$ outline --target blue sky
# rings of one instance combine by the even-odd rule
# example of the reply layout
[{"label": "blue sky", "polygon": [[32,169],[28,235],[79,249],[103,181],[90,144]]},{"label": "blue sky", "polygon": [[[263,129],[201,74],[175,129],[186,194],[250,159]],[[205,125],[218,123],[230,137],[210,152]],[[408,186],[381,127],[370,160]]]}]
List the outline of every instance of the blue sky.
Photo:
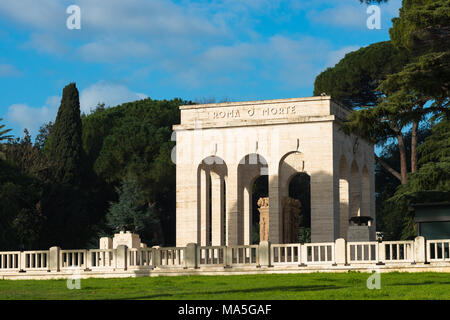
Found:
[{"label": "blue sky", "polygon": [[[170,99],[176,97],[193,100],[212,99],[233,101],[300,97],[312,95],[315,75],[339,61],[346,53],[375,42],[387,40],[392,18],[398,15],[402,0],[393,0],[381,5],[381,30],[371,30],[366,27],[366,5],[361,5],[358,0],[316,0],[312,1],[292,0],[217,0],[213,1],[129,0],[0,0],[0,116],[15,135],[20,135],[25,127],[35,134],[40,125],[55,118],[63,86],[75,81],[79,90],[82,111],[88,113],[99,101],[111,106],[146,97],[157,99]],[[81,10],[81,30],[69,30],[66,26],[67,6],[77,4]]]}]

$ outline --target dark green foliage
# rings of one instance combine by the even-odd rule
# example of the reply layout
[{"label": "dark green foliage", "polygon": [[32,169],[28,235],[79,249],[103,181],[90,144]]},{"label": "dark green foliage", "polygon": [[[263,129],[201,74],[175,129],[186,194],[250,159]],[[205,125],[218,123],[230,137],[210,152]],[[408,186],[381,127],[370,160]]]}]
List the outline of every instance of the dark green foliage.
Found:
[{"label": "dark green foliage", "polygon": [[42,215],[39,205],[39,201],[41,194],[41,189],[38,182],[30,176],[21,173],[19,168],[5,161],[0,160],[0,250],[36,249],[39,245],[38,239],[45,219]]},{"label": "dark green foliage", "polygon": [[[11,131],[11,129],[4,129],[5,127],[5,125],[1,124],[0,127],[0,142],[7,139],[12,138],[12,135],[6,135],[7,133]],[[0,122],[4,119],[0,118]]]},{"label": "dark green foliage", "polygon": [[112,203],[106,217],[106,225],[116,232],[121,231],[131,231],[140,235],[146,244],[160,244],[158,239],[159,227],[159,221],[155,205],[149,205],[144,196],[137,182],[133,179],[126,179],[122,184],[120,190],[118,190],[119,200],[117,203]]},{"label": "dark green foliage", "polygon": [[[103,199],[97,202],[98,205],[117,200],[114,190],[122,181],[126,177],[134,178],[140,187],[147,202],[154,205],[160,221],[166,244],[175,244],[175,165],[171,159],[171,152],[176,143],[171,141],[172,131],[172,125],[179,123],[179,105],[190,103],[179,99],[157,101],[159,100],[145,99],[111,108],[97,108],[92,114],[83,117],[83,145],[86,152],[89,165],[94,170],[90,177],[96,177],[95,188],[97,196]],[[96,211],[102,213],[102,208]]]},{"label": "dark green foliage", "polygon": [[398,50],[388,41],[384,42],[376,43],[347,54],[341,61],[332,68],[329,68],[316,77],[314,85],[314,95],[319,95],[325,93],[334,99],[341,102],[345,105],[354,109],[366,106],[376,106],[382,93],[376,89],[380,84],[389,74],[399,71],[408,61],[408,56],[405,51]]},{"label": "dark green foliage", "polygon": [[54,161],[53,172],[56,181],[62,184],[66,184],[75,187],[80,186],[82,178],[83,158],[82,142],[81,141],[82,127],[80,113],[79,95],[75,83],[71,83],[64,88],[61,102],[56,119],[49,137],[49,157]]},{"label": "dark green foliage", "polygon": [[397,189],[393,197],[389,198],[384,204],[382,210],[384,211],[383,222],[387,228],[390,237],[395,238],[400,236],[403,239],[407,239],[416,235],[416,229],[414,231],[413,214],[409,207],[413,203],[422,203],[447,201],[450,197],[450,138],[449,134],[450,122],[448,119],[444,119],[432,129],[432,134],[426,138],[423,144],[419,147],[420,161],[422,165],[417,172],[409,175],[408,182]]}]

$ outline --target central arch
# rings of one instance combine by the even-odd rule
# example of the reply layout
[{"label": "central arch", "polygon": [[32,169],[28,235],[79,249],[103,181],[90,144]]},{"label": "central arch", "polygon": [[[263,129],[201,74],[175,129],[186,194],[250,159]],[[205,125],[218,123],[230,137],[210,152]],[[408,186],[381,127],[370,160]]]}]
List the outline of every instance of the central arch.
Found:
[{"label": "central arch", "polygon": [[[283,208],[283,199],[290,197],[300,201],[308,202],[310,207],[310,186],[308,190],[298,190],[296,195],[295,188],[292,183],[296,184],[299,178],[304,178],[310,185],[310,177],[305,170],[305,157],[303,153],[298,151],[294,151],[286,154],[282,157],[279,163],[279,208]],[[279,213],[279,229],[280,239],[284,239],[283,213]],[[301,191],[307,193],[308,201],[303,200],[298,193]],[[309,212],[309,219],[310,217],[310,210]]]},{"label": "central arch", "polygon": [[240,161],[238,167],[238,244],[243,244],[247,245],[252,243],[253,208],[253,187],[254,183],[259,176],[268,176],[268,165],[266,159],[261,155],[254,152],[243,157]]}]

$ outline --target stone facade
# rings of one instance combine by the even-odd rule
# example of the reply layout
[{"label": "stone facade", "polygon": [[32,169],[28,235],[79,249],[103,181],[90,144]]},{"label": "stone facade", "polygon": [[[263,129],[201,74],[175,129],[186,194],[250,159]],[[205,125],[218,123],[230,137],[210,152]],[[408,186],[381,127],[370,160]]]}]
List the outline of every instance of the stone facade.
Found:
[{"label": "stone facade", "polygon": [[329,96],[318,97],[181,106],[181,123],[174,126],[176,137],[176,150],[173,155],[176,159],[176,230],[177,246],[184,246],[189,243],[196,243],[200,245],[234,245],[251,243],[252,209],[251,189],[255,179],[261,175],[268,175],[269,185],[269,240],[273,243],[283,243],[282,199],[288,195],[290,181],[299,172],[306,172],[311,178],[311,224],[312,242],[326,242],[347,237],[348,221],[351,216],[369,216],[375,219],[374,182],[374,159],[373,146],[355,135],[346,136],[340,129],[342,122],[350,110],[332,101]]}]

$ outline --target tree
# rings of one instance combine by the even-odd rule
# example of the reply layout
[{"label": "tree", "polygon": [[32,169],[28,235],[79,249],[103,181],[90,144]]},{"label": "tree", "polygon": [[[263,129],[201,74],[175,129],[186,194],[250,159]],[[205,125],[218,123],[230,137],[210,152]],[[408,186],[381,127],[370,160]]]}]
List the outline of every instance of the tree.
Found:
[{"label": "tree", "polygon": [[409,208],[412,203],[421,203],[447,201],[450,197],[450,120],[445,118],[432,128],[432,133],[417,150],[421,156],[419,162],[421,166],[415,173],[411,173],[407,183],[399,187],[393,196],[386,203],[386,215],[384,218],[396,231],[402,239],[407,239],[415,236],[416,232],[414,229],[414,216]]},{"label": "tree", "polygon": [[[0,143],[5,140],[12,138],[12,135],[7,135],[5,134],[11,131],[11,129],[4,129],[6,125],[0,124]],[[0,144],[1,149],[0,150],[0,159],[3,158],[4,158],[3,147],[3,146],[4,145]],[[4,119],[0,118],[0,122]]]},{"label": "tree", "polygon": [[61,102],[56,119],[49,138],[49,154],[54,162],[54,173],[56,181],[65,184],[77,187],[81,184],[82,171],[83,165],[83,153],[81,136],[82,134],[82,125],[80,115],[79,93],[74,82],[64,88]]},{"label": "tree", "polygon": [[346,133],[355,133],[375,144],[383,145],[393,138],[397,140],[399,146],[401,161],[400,172],[391,167],[375,154],[375,157],[389,172],[404,184],[407,178],[407,165],[405,141],[403,135],[404,128],[411,122],[405,112],[405,102],[400,100],[397,104],[388,105],[379,103],[384,94],[379,85],[391,74],[399,71],[410,60],[406,51],[397,49],[389,42],[380,42],[347,54],[335,67],[329,68],[316,77],[315,83],[314,94],[318,95],[324,92],[330,95],[335,99],[342,102],[354,110],[348,118],[343,128]]},{"label": "tree", "polygon": [[160,221],[164,236],[165,244],[170,245],[175,243],[175,165],[171,159],[171,151],[175,144],[171,139],[172,133],[172,125],[178,123],[180,115],[178,107],[189,102],[178,99],[160,101],[149,99],[145,99],[101,110],[97,110],[89,115],[83,117],[83,145],[87,155],[88,166],[93,168],[97,181],[94,185],[96,197],[102,201],[95,201],[100,215],[102,202],[117,201],[114,188],[119,186],[126,177],[135,178],[147,202],[154,205]]},{"label": "tree", "polygon": [[107,226],[116,231],[131,231],[140,234],[144,241],[156,242],[159,222],[154,205],[149,205],[142,193],[142,191],[134,179],[125,179],[118,191],[119,197],[119,201],[116,203],[111,203],[110,208],[106,216],[106,220]]},{"label": "tree", "polygon": [[[5,134],[11,131],[11,129],[4,129],[6,125],[0,124],[0,142],[4,140],[5,140],[9,139],[13,137],[12,135],[7,135]],[[1,119],[0,117],[0,122],[3,121],[2,117]]]},{"label": "tree", "polygon": [[52,131],[53,127],[53,123],[54,122],[50,121],[49,122],[42,125],[41,126],[35,140],[35,145],[40,148],[39,149],[43,150],[48,147],[47,141]]}]

